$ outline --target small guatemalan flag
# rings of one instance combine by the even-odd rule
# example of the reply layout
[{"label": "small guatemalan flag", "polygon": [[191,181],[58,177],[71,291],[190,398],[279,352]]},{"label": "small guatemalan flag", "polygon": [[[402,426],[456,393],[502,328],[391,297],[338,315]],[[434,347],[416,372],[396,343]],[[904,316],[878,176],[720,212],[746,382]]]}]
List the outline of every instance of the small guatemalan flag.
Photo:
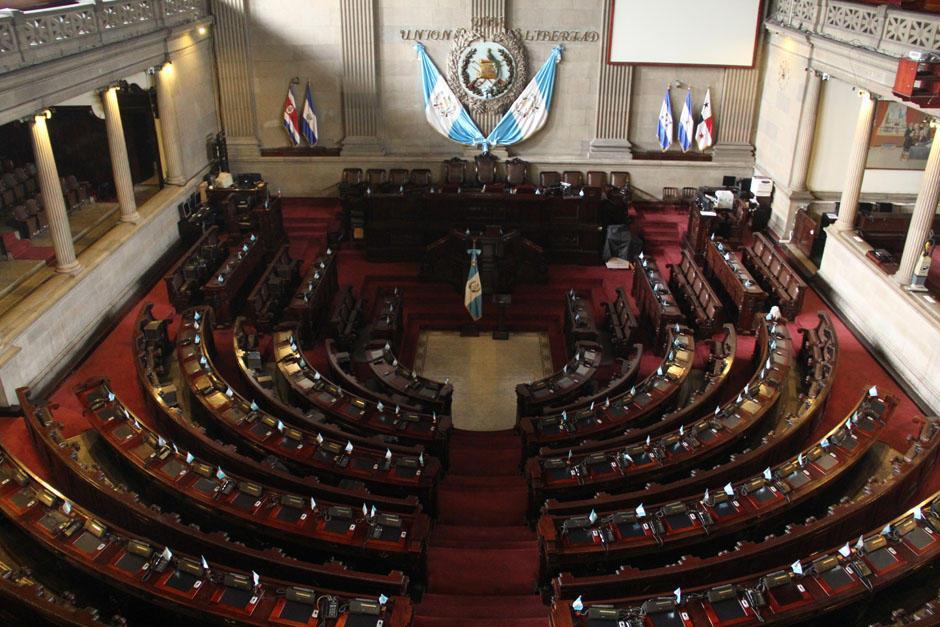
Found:
[{"label": "small guatemalan flag", "polygon": [[318,123],[315,111],[309,81],[306,87],[303,109],[300,121],[300,128],[303,135],[307,142],[311,146],[316,145],[318,140]]},{"label": "small guatemalan flag", "polygon": [[470,266],[465,291],[465,305],[472,319],[477,322],[482,316],[482,286],[477,265],[477,258],[481,251],[478,249],[474,248],[467,251],[471,258]]},{"label": "small guatemalan flag", "polygon": [[657,132],[658,141],[662,151],[666,151],[671,146],[673,139],[673,119],[670,95],[670,89],[667,87],[663,100],[659,117]]},{"label": "small guatemalan flag", "polygon": [[295,99],[290,85],[289,84],[283,108],[283,125],[288,134],[291,141],[292,145],[296,146],[300,144],[301,138],[299,128],[298,114]]}]

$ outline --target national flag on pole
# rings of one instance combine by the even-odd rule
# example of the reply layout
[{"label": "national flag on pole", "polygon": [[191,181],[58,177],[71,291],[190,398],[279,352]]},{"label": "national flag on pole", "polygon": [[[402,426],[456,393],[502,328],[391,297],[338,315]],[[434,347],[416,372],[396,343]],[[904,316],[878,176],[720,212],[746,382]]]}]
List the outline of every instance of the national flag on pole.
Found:
[{"label": "national flag on pole", "polygon": [[425,116],[430,125],[439,133],[461,144],[470,145],[483,144],[485,140],[480,130],[464,108],[427,54],[423,44],[417,42],[415,46],[421,65],[422,90],[425,108]]},{"label": "national flag on pole", "polygon": [[298,114],[295,100],[291,86],[289,84],[284,104],[283,117],[283,125],[288,134],[291,141],[292,145],[296,146],[300,144],[301,138],[299,128]]},{"label": "national flag on pole", "polygon": [[481,251],[478,249],[474,248],[467,251],[471,258],[469,271],[465,291],[465,305],[472,319],[477,322],[482,316],[482,286],[477,265],[477,258]]},{"label": "national flag on pole", "polygon": [[526,140],[542,128],[547,121],[550,110],[556,74],[556,67],[561,62],[563,46],[556,46],[534,77],[513,103],[487,137],[484,152],[488,146],[511,145]]},{"label": "national flag on pole", "polygon": [[708,89],[701,110],[701,120],[696,129],[695,138],[699,150],[704,151],[712,145],[713,141],[713,123],[710,99],[710,89]]},{"label": "national flag on pole", "polygon": [[659,117],[657,132],[658,141],[662,151],[666,151],[671,146],[673,139],[673,119],[670,95],[670,89],[667,87],[663,100]]},{"label": "national flag on pole", "polygon": [[686,96],[680,116],[678,132],[678,138],[680,146],[683,152],[687,152],[692,143],[694,126],[694,122],[692,114],[692,106],[691,87],[687,92]]},{"label": "national flag on pole", "polygon": [[303,135],[307,142],[311,146],[316,145],[318,138],[318,122],[314,107],[310,85],[308,81],[306,88],[303,109],[300,121],[300,128]]}]

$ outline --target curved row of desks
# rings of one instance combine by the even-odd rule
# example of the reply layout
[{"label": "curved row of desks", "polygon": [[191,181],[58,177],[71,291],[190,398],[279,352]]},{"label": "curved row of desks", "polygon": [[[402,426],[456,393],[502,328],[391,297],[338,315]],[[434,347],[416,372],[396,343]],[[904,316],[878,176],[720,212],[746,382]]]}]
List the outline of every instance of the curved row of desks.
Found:
[{"label": "curved row of desks", "polygon": [[165,495],[167,501],[206,525],[219,525],[240,532],[244,538],[265,539],[275,545],[293,548],[306,556],[325,560],[337,555],[353,556],[363,567],[380,560],[414,573],[422,568],[430,525],[426,513],[411,517],[387,513],[364,501],[360,508],[320,501],[306,495],[279,491],[262,482],[247,479],[226,468],[209,463],[149,429],[116,397],[105,380],[91,380],[76,390],[87,418],[104,443],[131,473],[135,473],[149,488]]},{"label": "curved row of desks", "polygon": [[564,571],[552,580],[553,597],[573,599],[579,595],[586,595],[592,598],[609,598],[622,596],[624,592],[652,594],[670,591],[686,582],[720,581],[729,572],[747,574],[773,567],[802,550],[818,550],[837,542],[843,530],[863,528],[873,520],[885,520],[908,503],[924,481],[928,480],[940,453],[940,419],[931,418],[924,421],[918,433],[910,438],[911,445],[905,454],[898,454],[888,461],[890,472],[884,477],[870,476],[860,494],[853,500],[832,505],[824,516],[818,518],[813,516],[798,524],[788,524],[782,533],[766,536],[758,540],[739,540],[733,549],[705,557],[686,555],[671,565],[642,568],[631,565],[622,565],[609,574],[578,576]]},{"label": "curved row of desks", "polygon": [[186,524],[176,511],[161,512],[98,464],[92,450],[95,444],[77,440],[64,441],[50,406],[33,404],[27,388],[20,388],[18,394],[28,430],[40,456],[54,475],[56,481],[71,498],[129,530],[153,535],[186,552],[203,552],[207,557],[241,569],[257,568],[273,576],[319,586],[370,594],[405,594],[409,579],[404,573],[372,564],[374,572],[352,569],[339,561],[332,560],[320,563],[298,558],[275,548],[259,549],[230,540],[226,533],[204,531],[197,526]]},{"label": "curved row of desks", "polygon": [[[649,437],[646,441],[609,451],[600,451],[576,458],[572,455],[544,459],[532,457],[526,466],[534,503],[540,503],[547,495],[577,497],[604,489],[623,491],[641,486],[648,481],[677,476],[721,454],[739,442],[771,416],[784,389],[793,358],[792,346],[786,326],[765,321],[761,324],[755,349],[760,367],[740,394],[716,409],[713,415],[654,438]],[[639,397],[629,396],[621,402],[636,408]]]},{"label": "curved row of desks", "polygon": [[542,447],[571,445],[587,437],[599,437],[667,409],[675,402],[675,396],[692,369],[695,353],[693,336],[690,329],[676,325],[669,332],[669,349],[655,371],[625,394],[569,415],[565,412],[556,415],[536,417],[521,417],[520,425],[527,457],[535,453]]},{"label": "curved row of desks", "polygon": [[[799,399],[799,405],[795,413],[786,415],[776,426],[748,450],[742,451],[710,468],[703,466],[683,477],[676,477],[672,482],[654,481],[643,486],[618,492],[599,492],[588,498],[565,500],[549,497],[542,510],[552,515],[566,515],[590,512],[591,508],[599,512],[613,511],[642,501],[661,502],[702,492],[708,485],[718,485],[761,469],[786,457],[810,432],[824,410],[834,378],[838,350],[826,351],[832,360],[828,367],[820,371],[821,380],[814,379],[804,387]],[[813,347],[823,342],[834,347],[834,337],[823,331],[813,334]],[[821,315],[816,330],[831,329],[831,322],[826,315]],[[805,344],[798,361],[802,363],[809,346]]]},{"label": "curved row of desks", "polygon": [[161,430],[191,450],[199,451],[202,456],[212,463],[225,466],[240,474],[255,480],[264,481],[279,489],[312,495],[318,498],[358,506],[365,499],[388,511],[406,514],[417,514],[422,508],[417,495],[395,496],[374,493],[363,483],[349,480],[327,481],[330,477],[313,472],[294,472],[275,457],[268,456],[262,459],[249,456],[230,443],[219,440],[194,418],[185,397],[178,390],[179,375],[173,343],[169,342],[164,324],[155,338],[148,338],[145,331],[155,323],[151,305],[147,304],[142,309],[135,324],[134,345],[137,351],[135,358],[139,381],[145,397]]},{"label": "curved row of desks", "polygon": [[750,530],[818,495],[856,466],[877,440],[896,404],[896,399],[864,398],[853,410],[846,419],[809,447],[783,463],[767,467],[756,475],[737,479],[724,485],[710,485],[702,495],[668,502],[641,502],[631,508],[600,517],[596,514],[564,518],[542,515],[538,527],[545,573],[581,565],[594,565],[601,561],[622,561],[652,554],[666,555],[691,546],[699,547],[728,535]]},{"label": "curved row of desks", "polygon": [[[442,470],[439,459],[421,454],[416,457],[395,455],[386,448],[357,446],[349,438],[345,441],[329,439],[321,433],[285,425],[280,419],[261,410],[259,406],[238,394],[219,374],[212,361],[212,328],[211,309],[195,308],[182,313],[177,339],[177,354],[181,374],[194,405],[201,407],[201,415],[233,441],[252,450],[260,457],[272,455],[288,467],[299,471],[331,476],[335,479],[359,481],[376,491],[395,496],[416,495],[428,506],[432,505],[437,480]],[[347,403],[352,411],[355,403]]]},{"label": "curved row of desks", "polygon": [[333,599],[345,618],[354,614],[379,615],[387,625],[405,626],[411,623],[412,607],[407,597],[357,599],[332,590],[315,589],[268,577],[254,570],[242,571],[205,559],[198,554],[187,554],[125,530],[79,505],[36,476],[0,446],[0,514],[35,545],[56,558],[62,566],[125,595],[136,598],[154,608],[153,620],[173,620],[185,615],[201,622],[209,621],[240,625],[306,624]]},{"label": "curved row of desks", "polygon": [[816,619],[825,614],[864,600],[873,594],[920,571],[940,555],[940,492],[935,494],[886,523],[878,524],[862,535],[841,536],[840,542],[821,552],[805,552],[789,565],[783,564],[762,574],[730,579],[716,585],[702,586],[693,582],[667,596],[580,600],[555,600],[550,621],[553,627],[568,627],[594,625],[659,625],[706,626],[789,624]]}]

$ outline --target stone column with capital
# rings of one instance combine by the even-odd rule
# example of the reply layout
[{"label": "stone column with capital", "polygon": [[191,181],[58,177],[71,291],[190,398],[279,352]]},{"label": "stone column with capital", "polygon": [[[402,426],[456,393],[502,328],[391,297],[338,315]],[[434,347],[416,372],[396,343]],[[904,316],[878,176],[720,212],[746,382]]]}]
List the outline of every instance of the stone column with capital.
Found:
[{"label": "stone column with capital", "polygon": [[345,131],[342,154],[384,154],[384,149],[378,136],[379,122],[378,92],[376,71],[375,22],[374,0],[340,0],[343,72],[343,108]]},{"label": "stone column with capital", "polygon": [[117,88],[111,87],[100,93],[105,115],[106,128],[115,188],[120,211],[120,219],[124,222],[137,222],[140,218],[137,208],[120,111],[117,96]]},{"label": "stone column with capital", "polygon": [[628,138],[631,105],[633,66],[624,64],[613,65],[608,63],[610,44],[610,14],[613,2],[605,2],[603,7],[601,40],[598,77],[597,106],[595,121],[595,132],[589,146],[589,157],[631,159],[632,155],[632,145]]},{"label": "stone column with capital", "polygon": [[847,171],[841,195],[837,221],[832,225],[836,231],[844,231],[854,229],[856,214],[868,155],[875,104],[875,99],[865,92],[860,99],[860,104],[853,141],[847,163]]},{"label": "stone column with capital", "polygon": [[174,92],[176,80],[175,68],[170,61],[155,73],[158,109],[160,122],[161,137],[166,165],[166,182],[175,185],[183,185],[186,181],[183,171],[182,156]]},{"label": "stone column with capital", "polygon": [[919,262],[925,241],[932,227],[940,197],[940,132],[935,132],[930,151],[921,182],[911,221],[908,230],[902,255],[895,278],[901,285],[907,285],[911,282],[915,268]]},{"label": "stone column with capital", "polygon": [[38,182],[47,218],[56,259],[56,272],[76,274],[83,268],[77,260],[59,176],[46,124],[46,117],[38,114],[30,125]]}]

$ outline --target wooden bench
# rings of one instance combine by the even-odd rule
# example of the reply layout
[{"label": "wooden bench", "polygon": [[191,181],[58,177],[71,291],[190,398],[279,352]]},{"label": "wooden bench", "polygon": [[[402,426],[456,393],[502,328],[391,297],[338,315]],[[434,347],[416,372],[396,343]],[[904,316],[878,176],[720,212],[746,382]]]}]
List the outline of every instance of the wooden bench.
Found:
[{"label": "wooden bench", "polygon": [[200,302],[201,296],[201,288],[220,265],[227,255],[227,247],[220,239],[219,227],[212,225],[192,246],[164,277],[170,302],[179,313]]},{"label": "wooden bench", "polygon": [[697,263],[688,249],[683,248],[680,264],[669,264],[670,272],[669,286],[677,298],[678,302],[692,324],[699,332],[699,336],[711,336],[721,325],[723,318],[723,306],[717,295],[708,282],[703,270]]},{"label": "wooden bench", "polygon": [[339,346],[345,350],[351,347],[357,336],[361,322],[364,305],[364,299],[356,299],[351,286],[344,286],[340,290],[329,321],[328,332],[329,336],[335,340]]},{"label": "wooden bench", "polygon": [[299,271],[300,261],[290,257],[288,245],[284,245],[278,251],[266,269],[248,297],[248,315],[261,330],[269,330],[280,315],[301,280]]},{"label": "wooden bench", "polygon": [[766,236],[760,233],[755,233],[752,245],[744,250],[744,264],[770,296],[787,319],[792,320],[801,312],[807,285],[789,265],[781,254]]},{"label": "wooden bench", "polygon": [[617,296],[613,302],[602,302],[604,313],[604,325],[610,334],[610,341],[616,356],[624,358],[631,354],[633,347],[631,340],[632,335],[638,324],[637,320],[630,307],[623,288],[619,287],[615,289]]}]

